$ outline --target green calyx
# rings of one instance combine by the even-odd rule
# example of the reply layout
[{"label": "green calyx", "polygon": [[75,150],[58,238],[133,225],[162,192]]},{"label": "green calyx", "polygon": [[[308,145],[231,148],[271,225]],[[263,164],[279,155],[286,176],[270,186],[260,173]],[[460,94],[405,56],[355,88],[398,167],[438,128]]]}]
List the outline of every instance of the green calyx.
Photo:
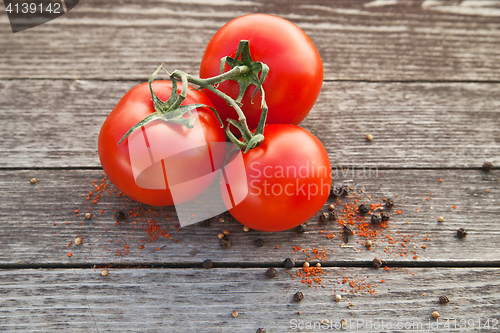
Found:
[{"label": "green calyx", "polygon": [[[177,95],[177,82],[174,75],[169,73],[161,64],[156,71],[149,78],[148,82],[154,106],[155,112],[149,115],[128,130],[118,143],[118,145],[134,131],[151,122],[157,120],[161,120],[168,123],[180,124],[188,128],[193,128],[196,120],[197,116],[193,116],[192,111],[198,108],[206,107],[212,110],[222,126],[222,122],[218,114],[214,108],[204,104],[197,104],[181,105],[187,95],[188,89],[188,79],[186,75],[181,75],[182,85],[182,91]],[[152,88],[152,83],[160,70],[164,70],[168,74],[172,84],[172,90],[169,99],[166,101],[162,101],[154,92]],[[186,112],[189,116],[185,117]]]},{"label": "green calyx", "polygon": [[[194,126],[196,118],[192,113],[194,109],[206,107],[212,110],[222,126],[222,122],[215,108],[202,104],[181,105],[188,93],[188,82],[210,91],[225,100],[238,113],[238,120],[227,119],[228,123],[226,133],[229,139],[240,149],[246,152],[258,146],[265,139],[263,135],[268,109],[265,99],[265,94],[262,85],[269,71],[269,67],[265,63],[252,61],[248,40],[242,40],[239,44],[234,58],[228,57],[221,58],[220,75],[205,79],[198,78],[177,70],[170,74],[161,64],[148,80],[155,111],[132,127],[121,139],[118,145],[136,130],[149,123],[156,120],[161,120],[165,122],[179,124],[189,128]],[[255,131],[251,132],[247,124],[245,115],[241,109],[241,102],[246,91],[250,85],[254,85],[255,89],[251,101],[260,90],[261,96],[261,105],[262,111],[259,123]],[[163,101],[157,97],[152,88],[152,82],[161,69],[166,72],[172,83],[172,91],[168,101]],[[219,90],[216,86],[227,80],[237,81],[239,85],[239,94],[236,100]],[[241,134],[242,140],[238,139],[230,130],[230,126],[234,126]],[[182,81],[182,91],[177,95],[177,80]],[[225,73],[224,68],[226,64],[231,68]]]}]

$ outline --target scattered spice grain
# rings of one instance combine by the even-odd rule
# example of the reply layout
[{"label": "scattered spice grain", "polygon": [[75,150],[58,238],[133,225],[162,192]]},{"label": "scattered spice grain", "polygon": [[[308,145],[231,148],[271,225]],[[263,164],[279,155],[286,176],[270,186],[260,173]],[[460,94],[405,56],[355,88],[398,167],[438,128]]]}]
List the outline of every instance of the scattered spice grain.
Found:
[{"label": "scattered spice grain", "polygon": [[381,218],[380,214],[373,214],[371,217],[371,223],[375,225],[379,225],[381,222]]},{"label": "scattered spice grain", "polygon": [[304,262],[303,265],[304,268],[309,268],[310,266],[309,262]]},{"label": "scattered spice grain", "polygon": [[217,236],[218,239],[220,240],[224,238],[224,233],[219,233]]},{"label": "scattered spice grain", "polygon": [[298,292],[294,294],[293,299],[295,302],[299,302],[303,300],[304,298],[304,296],[302,292]]},{"label": "scattered spice grain", "polygon": [[387,208],[388,206],[389,208],[394,206],[394,201],[391,197],[390,199],[387,199],[386,204]]},{"label": "scattered spice grain", "polygon": [[335,296],[335,300],[336,302],[340,302],[342,298],[342,296],[338,294],[336,295]]},{"label": "scattered spice grain", "polygon": [[344,225],[343,228],[343,233],[346,235],[355,235],[355,231],[353,226],[349,225]]},{"label": "scattered spice grain", "polygon": [[231,314],[233,318],[239,317],[238,316],[238,312],[235,310],[233,310]]},{"label": "scattered spice grain", "polygon": [[254,242],[257,247],[262,247],[264,245],[264,241],[261,239],[259,238],[254,241]]},{"label": "scattered spice grain", "polygon": [[87,218],[87,220],[91,219],[91,214],[90,213],[86,213],[84,216],[86,220]]},{"label": "scattered spice grain", "polygon": [[226,236],[228,236],[230,233],[228,229],[225,229],[221,232]]},{"label": "scattered spice grain", "polygon": [[370,248],[371,248],[373,243],[372,242],[371,240],[367,240],[365,244],[365,247]]},{"label": "scattered spice grain", "polygon": [[484,162],[483,166],[482,167],[483,170],[485,171],[489,171],[493,168],[493,164],[490,162]]},{"label": "scattered spice grain", "polygon": [[360,204],[358,207],[358,213],[361,214],[365,214],[369,212],[370,211],[370,207],[366,204]]},{"label": "scattered spice grain", "polygon": [[37,179],[35,178],[31,178],[30,181],[31,184],[36,184],[37,183]]},{"label": "scattered spice grain", "polygon": [[230,240],[226,238],[221,238],[219,244],[220,242],[220,246],[224,249],[226,249],[230,247],[231,246],[231,242]]},{"label": "scattered spice grain", "polygon": [[439,216],[438,218],[438,222],[444,222],[444,217],[443,216]]},{"label": "scattered spice grain", "polygon": [[209,259],[205,259],[207,260],[204,260],[202,265],[204,269],[211,269],[213,266],[213,262]]},{"label": "scattered spice grain", "polygon": [[319,221],[323,223],[327,221],[329,217],[329,214],[328,213],[324,213],[324,212],[320,214],[319,217]]},{"label": "scattered spice grain", "polygon": [[439,302],[440,304],[444,304],[449,303],[449,298],[446,296],[440,296],[439,298]]},{"label": "scattered spice grain", "polygon": [[273,278],[277,276],[277,272],[275,268],[271,267],[266,271],[266,276],[269,278]]},{"label": "scattered spice grain", "polygon": [[81,245],[82,243],[82,239],[79,237],[77,237],[74,242],[75,242],[76,245]]},{"label": "scattered spice grain", "polygon": [[440,315],[437,311],[433,311],[432,313],[432,317],[436,319],[440,317]]},{"label": "scattered spice grain", "polygon": [[108,270],[107,269],[103,269],[101,272],[102,277],[103,276],[107,276],[108,274]]},{"label": "scattered spice grain", "polygon": [[330,204],[329,207],[330,210],[333,211],[335,210],[335,205],[334,204]]},{"label": "scattered spice grain", "polygon": [[115,213],[115,218],[117,221],[121,221],[125,220],[126,216],[124,212],[120,210]]},{"label": "scattered spice grain", "polygon": [[367,134],[366,137],[367,141],[372,141],[373,139],[373,135],[369,134]]},{"label": "scattered spice grain", "polygon": [[465,238],[467,236],[468,232],[463,228],[459,228],[457,231],[457,237],[460,238]]},{"label": "scattered spice grain", "polygon": [[246,226],[243,226],[243,231],[245,232],[249,232],[250,230],[250,228]]},{"label": "scattered spice grain", "polygon": [[338,216],[336,212],[333,211],[329,213],[328,217],[330,221],[336,221],[338,220]]},{"label": "scattered spice grain", "polygon": [[373,259],[372,263],[375,268],[377,269],[381,267],[382,265],[382,261],[380,259],[374,258],[376,259]]},{"label": "scattered spice grain", "polygon": [[266,333],[266,330],[263,328],[258,328],[256,332],[257,333]]},{"label": "scattered spice grain", "polygon": [[286,258],[284,261],[284,266],[286,269],[290,269],[294,267],[295,265],[295,261],[290,258]]},{"label": "scattered spice grain", "polygon": [[390,214],[386,212],[383,212],[381,215],[381,220],[382,222],[386,222],[389,221],[390,217]]}]

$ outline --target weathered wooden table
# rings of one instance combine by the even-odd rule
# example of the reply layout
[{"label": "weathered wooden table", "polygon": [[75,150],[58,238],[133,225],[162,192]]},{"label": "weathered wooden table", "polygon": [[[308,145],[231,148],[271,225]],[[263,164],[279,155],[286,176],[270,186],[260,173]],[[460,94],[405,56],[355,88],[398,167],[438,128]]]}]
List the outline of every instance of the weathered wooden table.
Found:
[{"label": "weathered wooden table", "polygon": [[[410,331],[500,331],[500,193],[498,168],[485,173],[481,167],[486,160],[500,165],[500,1],[453,0],[299,1],[197,1],[112,1],[82,0],[76,8],[57,20],[13,35],[4,11],[0,17],[0,197],[0,330],[30,332],[254,332],[261,327],[270,332],[338,331],[341,320],[347,321],[345,331],[373,332]],[[169,70],[179,69],[196,74],[204,48],[217,29],[234,17],[253,12],[272,13],[293,21],[311,37],[324,60],[324,85],[317,104],[301,125],[320,138],[330,154],[336,184],[351,179],[350,185],[363,192],[364,201],[383,203],[382,198],[394,198],[396,205],[388,227],[373,239],[372,250],[365,249],[366,236],[356,235],[343,247],[338,223],[319,224],[314,216],[303,234],[292,231],[276,233],[244,232],[240,223],[229,221],[179,228],[173,209],[148,209],[100,186],[103,175],[97,154],[97,136],[104,119],[126,91],[145,80],[162,61]],[[314,280],[300,268],[305,260],[322,264]],[[229,229],[232,247],[222,250],[216,238],[222,229]],[[294,258],[298,266],[290,270],[283,269],[283,259]],[[127,212],[127,220],[116,224],[114,210]],[[279,276],[271,280],[264,275],[269,267],[276,267]],[[456,229],[463,227],[470,233],[464,240],[456,238]],[[203,269],[201,263],[208,258],[214,262],[214,269]],[[375,257],[385,260],[378,271],[371,266]],[[295,292],[302,291],[305,297],[300,303],[292,301]],[[447,296],[450,302],[441,306],[438,297]],[[342,198],[339,210],[354,199]],[[439,320],[432,319],[431,312],[440,312]],[[79,246],[73,242],[77,236],[84,240]],[[265,244],[258,248],[254,242],[260,238]],[[364,137],[370,132],[374,138],[370,143]],[[93,217],[87,221],[83,215],[89,211]],[[343,296],[341,302],[335,302],[335,294]]]}]

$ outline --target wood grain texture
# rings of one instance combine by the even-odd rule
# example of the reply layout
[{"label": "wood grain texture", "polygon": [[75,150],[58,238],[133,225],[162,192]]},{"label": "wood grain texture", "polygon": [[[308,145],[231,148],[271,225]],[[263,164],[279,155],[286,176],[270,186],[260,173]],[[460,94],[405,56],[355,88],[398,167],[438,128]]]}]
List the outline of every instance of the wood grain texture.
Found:
[{"label": "wood grain texture", "polygon": [[[338,325],[343,318],[347,321],[346,331],[365,332],[395,332],[398,325],[415,325],[415,331],[475,332],[480,318],[482,327],[489,318],[490,331],[498,331],[500,293],[500,269],[456,269],[449,268],[410,269],[375,273],[373,269],[362,268],[340,269],[324,269],[322,287],[311,289],[279,268],[277,278],[267,279],[263,268],[245,269],[219,269],[205,270],[199,269],[112,269],[107,277],[101,276],[100,269],[26,270],[1,270],[0,330],[9,332],[19,330],[26,332],[44,331],[85,332],[154,332],[176,329],[181,332],[254,332],[260,327],[266,328],[267,332],[317,332],[321,321],[327,319],[331,325]],[[375,294],[343,292],[342,279],[372,284]],[[299,303],[291,302],[296,291],[302,291],[305,298]],[[444,295],[449,296],[450,304],[439,305],[438,298]],[[432,311],[438,311],[441,316],[439,322],[431,318]],[[379,329],[372,325],[382,325],[382,321],[395,327]],[[333,300],[336,293],[344,297],[338,303]],[[239,312],[237,319],[230,316],[233,309]],[[452,328],[444,329],[448,318]],[[307,329],[305,325],[315,325],[317,329]],[[293,328],[302,321],[302,329]],[[428,325],[439,325],[439,329],[434,329]],[[468,327],[469,320],[477,321],[474,327],[471,322]],[[453,329],[455,319],[458,329]],[[332,327],[330,331],[342,331]]]},{"label": "wood grain texture", "polygon": [[13,35],[4,12],[0,17],[0,47],[2,58],[0,65],[0,79],[19,78],[142,79],[163,61],[169,70],[180,69],[196,74],[205,46],[216,31],[232,18],[249,13],[267,13],[279,15],[294,22],[308,34],[316,45],[324,61],[326,80],[383,80],[410,81],[415,80],[436,81],[449,80],[500,81],[500,70],[498,48],[500,41],[500,2],[496,0],[477,3],[473,1],[367,1],[312,1],[267,1],[200,1],[154,0],[137,2],[133,0],[119,1],[85,0],[63,17],[30,30]]},{"label": "wood grain texture", "polygon": [[[499,84],[459,83],[377,83],[355,82],[325,82],[318,101],[309,115],[301,124],[320,139],[328,151],[332,165],[336,167],[345,166],[389,168],[444,168],[478,168],[487,160],[500,165],[498,153],[500,138],[500,100],[498,96]],[[0,154],[0,167],[100,167],[97,153],[97,138],[102,123],[121,97],[140,81],[36,80],[1,80],[0,85],[0,139],[2,143]],[[375,139],[368,143],[365,138],[366,133],[372,133]]]},{"label": "wood grain texture", "polygon": [[[380,230],[371,251],[364,248],[366,237],[358,235],[351,237],[347,247],[339,247],[343,243],[339,222],[330,222],[325,225],[318,222],[318,216],[312,217],[305,233],[297,234],[295,230],[280,233],[244,232],[241,225],[235,221],[213,222],[208,228],[198,224],[179,228],[174,208],[156,209],[157,213],[147,212],[151,207],[143,207],[115,193],[102,192],[97,204],[92,203],[98,193],[91,182],[103,179],[102,171],[82,170],[2,170],[0,176],[0,262],[5,267],[48,265],[88,265],[109,263],[139,265],[199,265],[208,258],[217,263],[252,265],[256,264],[280,265],[285,258],[290,257],[298,261],[327,262],[335,264],[368,264],[375,257],[382,258],[388,262],[401,262],[411,266],[416,263],[451,263],[459,266],[471,261],[481,265],[489,264],[499,265],[500,251],[498,244],[500,240],[500,227],[498,223],[500,191],[498,169],[488,173],[477,170],[389,170],[369,171],[355,170],[354,175],[351,170],[334,174],[334,183],[339,184],[345,180],[353,180],[349,184],[358,191],[363,190],[364,201],[375,204],[382,203],[382,198],[395,198],[394,211],[401,210],[401,214],[391,214],[389,228]],[[225,249],[220,248],[217,236],[224,228],[230,231],[231,248]],[[114,215],[116,210],[121,210],[128,214],[128,219],[117,224]],[[456,239],[456,230],[463,227],[470,233],[465,239]],[[73,243],[77,235],[83,238],[83,245],[77,246]],[[259,238],[264,241],[264,247],[257,247],[254,242]],[[86,212],[92,213],[92,219],[87,220],[83,217]],[[35,176],[39,182],[33,185],[28,181]],[[437,222],[438,215],[446,218],[444,223]],[[343,206],[339,204],[337,210],[341,218]],[[355,199],[344,198],[342,205]],[[93,194],[90,199],[86,198],[90,190]],[[162,236],[160,229],[167,233],[167,237]],[[324,208],[334,201],[330,199]]]}]

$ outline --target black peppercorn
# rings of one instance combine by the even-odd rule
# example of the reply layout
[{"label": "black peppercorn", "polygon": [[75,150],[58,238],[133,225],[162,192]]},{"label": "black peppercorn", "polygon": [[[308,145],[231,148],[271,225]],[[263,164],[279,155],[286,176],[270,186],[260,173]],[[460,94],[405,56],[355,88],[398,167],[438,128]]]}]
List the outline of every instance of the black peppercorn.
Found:
[{"label": "black peppercorn", "polygon": [[462,238],[466,237],[468,233],[464,228],[461,228],[457,230],[457,236],[458,238]]},{"label": "black peppercorn", "polygon": [[293,299],[295,302],[299,302],[303,300],[304,298],[304,296],[302,292],[298,292],[294,294]]},{"label": "black peppercorn", "polygon": [[254,241],[254,242],[257,247],[262,247],[264,245],[264,241],[261,239],[259,238]]},{"label": "black peppercorn", "polygon": [[203,261],[203,268],[207,269],[211,269],[213,266],[213,262],[209,259],[205,259],[207,260]]},{"label": "black peppercorn", "polygon": [[349,225],[344,225],[343,227],[343,231],[345,235],[354,235],[355,233],[354,227]]},{"label": "black peppercorn", "polygon": [[493,168],[493,164],[490,162],[485,162],[482,167],[483,170],[485,171],[489,171]]},{"label": "black peppercorn", "polygon": [[337,197],[340,193],[339,188],[336,186],[332,186],[330,192],[330,196],[333,197]]},{"label": "black peppercorn", "polygon": [[268,278],[272,278],[276,277],[277,273],[278,272],[274,269],[276,268],[271,267],[266,271],[266,275]]},{"label": "black peppercorn", "polygon": [[440,304],[444,304],[449,303],[449,298],[446,296],[440,296],[439,299]]},{"label": "black peppercorn", "polygon": [[295,265],[295,264],[294,260],[290,259],[291,258],[286,258],[284,261],[284,266],[286,269],[290,269],[294,267]]},{"label": "black peppercorn", "polygon": [[386,204],[387,207],[393,207],[394,205],[394,200],[392,199],[387,199]]},{"label": "black peppercorn", "polygon": [[382,266],[382,261],[380,259],[374,258],[376,259],[373,259],[372,263],[374,267],[378,269],[379,268]]},{"label": "black peppercorn", "polygon": [[347,184],[343,184],[345,185],[342,185],[342,194],[343,196],[347,196],[349,194],[350,190],[349,186]]},{"label": "black peppercorn", "polygon": [[386,222],[389,221],[390,217],[389,213],[385,212],[384,211],[381,215],[381,220],[382,222]]},{"label": "black peppercorn", "polygon": [[220,239],[220,246],[224,249],[226,249],[230,247],[231,245],[231,241],[227,238],[223,237],[225,238]]},{"label": "black peppercorn", "polygon": [[257,333],[266,333],[266,330],[263,328],[258,328],[256,332]]},{"label": "black peppercorn", "polygon": [[359,214],[365,214],[369,212],[370,211],[370,207],[366,204],[361,204],[358,206],[358,210]]},{"label": "black peppercorn", "polygon": [[338,220],[338,214],[337,216],[336,212],[333,211],[328,214],[328,218],[330,221],[334,221]]},{"label": "black peppercorn", "polygon": [[303,233],[305,233],[307,231],[306,227],[307,225],[308,224],[304,223],[300,225],[295,228],[295,231],[300,234]]},{"label": "black peppercorn", "polygon": [[381,223],[381,216],[378,214],[373,214],[371,217],[371,223],[375,225],[377,225]]},{"label": "black peppercorn", "polygon": [[121,221],[125,220],[126,216],[124,212],[120,210],[115,213],[115,218],[117,221]]},{"label": "black peppercorn", "polygon": [[328,213],[321,213],[319,216],[319,221],[323,223],[327,221],[328,219]]}]

